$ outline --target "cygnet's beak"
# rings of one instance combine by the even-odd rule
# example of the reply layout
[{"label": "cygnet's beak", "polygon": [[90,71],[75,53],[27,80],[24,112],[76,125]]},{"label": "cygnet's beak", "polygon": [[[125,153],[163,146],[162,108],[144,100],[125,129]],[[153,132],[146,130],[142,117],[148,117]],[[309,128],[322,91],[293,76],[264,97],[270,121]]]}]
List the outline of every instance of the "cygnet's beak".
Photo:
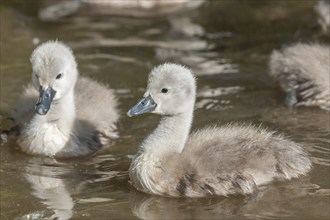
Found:
[{"label": "cygnet's beak", "polygon": [[145,113],[152,112],[157,106],[157,104],[156,104],[151,96],[152,95],[148,95],[148,96],[139,101],[138,103],[127,112],[127,115],[130,117],[138,115]]},{"label": "cygnet's beak", "polygon": [[49,110],[53,99],[56,93],[56,91],[52,89],[54,88],[49,87],[46,89],[42,89],[44,88],[40,87],[40,93],[38,101],[36,104],[35,108],[36,112],[40,115],[45,115]]}]

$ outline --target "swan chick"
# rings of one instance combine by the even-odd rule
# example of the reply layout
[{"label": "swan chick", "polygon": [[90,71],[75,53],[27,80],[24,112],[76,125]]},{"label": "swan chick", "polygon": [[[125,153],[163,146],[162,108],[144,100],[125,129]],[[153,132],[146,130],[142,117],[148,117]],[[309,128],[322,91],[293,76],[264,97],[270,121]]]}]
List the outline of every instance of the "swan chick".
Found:
[{"label": "swan chick", "polygon": [[64,44],[58,41],[49,41],[38,46],[33,52],[31,56],[32,72],[32,83],[25,88],[15,109],[11,114],[17,124],[19,130],[18,143],[20,146],[21,150],[29,154],[56,157],[69,157],[89,154],[94,152],[111,139],[116,137],[116,122],[118,119],[117,104],[117,100],[112,90],[108,87],[86,77],[79,77],[75,58],[70,48]]},{"label": "swan chick", "polygon": [[330,34],[330,1],[328,0],[319,0],[315,6],[314,8],[318,16],[318,22],[322,29],[323,34],[327,34],[326,35]]},{"label": "swan chick", "polygon": [[304,175],[311,169],[311,162],[307,154],[301,146],[287,139],[259,127],[255,127],[250,125],[230,124],[223,126],[213,126],[196,131],[189,135],[193,116],[196,92],[196,81],[191,71],[184,66],[167,63],[154,68],[150,73],[144,98],[128,111],[128,116],[134,116],[149,112],[162,116],[160,122],[156,129],[145,139],[134,157],[129,170],[129,175],[132,183],[138,190],[151,194],[178,197],[192,197],[225,196],[237,194],[246,195],[254,193],[258,186],[276,180],[287,180]]},{"label": "swan chick", "polygon": [[287,94],[286,99],[286,105],[291,108],[297,106],[315,106],[325,110],[330,110],[330,47],[325,45],[317,44],[309,44],[299,43],[294,45],[286,47],[281,50],[276,50],[272,52],[269,62],[269,74],[279,85],[283,91]]}]

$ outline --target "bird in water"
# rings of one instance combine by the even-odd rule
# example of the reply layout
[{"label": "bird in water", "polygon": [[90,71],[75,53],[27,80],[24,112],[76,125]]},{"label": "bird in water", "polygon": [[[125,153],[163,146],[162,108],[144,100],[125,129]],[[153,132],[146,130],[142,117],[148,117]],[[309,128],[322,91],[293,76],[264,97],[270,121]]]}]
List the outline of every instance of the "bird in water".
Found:
[{"label": "bird in water", "polygon": [[117,99],[112,89],[105,85],[101,84],[96,81],[86,77],[79,76],[75,57],[69,47],[58,41],[49,41],[38,46],[33,52],[31,56],[32,72],[32,84],[27,85],[23,90],[16,106],[10,114],[16,124],[15,129],[18,136],[18,143],[22,151],[32,155],[37,155],[55,157],[69,157],[85,155],[92,153],[99,149],[102,145],[106,144],[112,139],[117,138],[116,125],[119,115],[117,108]]},{"label": "bird in water", "polygon": [[176,64],[166,63],[153,69],[149,75],[148,84],[143,99],[128,111],[128,116],[135,116],[150,112],[161,116],[161,120],[157,127],[142,143],[132,161],[129,171],[129,176],[134,187],[143,192],[151,194],[175,197],[196,197],[240,195],[252,194],[259,186],[275,180],[288,180],[307,174],[312,165],[308,155],[300,145],[282,136],[258,127],[250,125],[233,123],[222,126],[213,125],[190,133],[193,116],[196,92],[196,79],[188,68]]}]

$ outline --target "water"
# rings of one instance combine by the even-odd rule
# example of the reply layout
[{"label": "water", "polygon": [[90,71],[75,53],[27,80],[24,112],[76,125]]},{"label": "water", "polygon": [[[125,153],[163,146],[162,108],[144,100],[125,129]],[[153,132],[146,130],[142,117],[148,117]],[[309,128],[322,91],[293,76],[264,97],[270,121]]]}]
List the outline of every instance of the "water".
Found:
[{"label": "water", "polygon": [[[8,111],[15,103],[25,84],[29,82],[31,70],[29,57],[36,43],[52,39],[59,39],[70,45],[76,54],[80,73],[111,85],[120,99],[121,119],[119,123],[121,138],[110,146],[91,157],[61,160],[28,156],[19,151],[14,139],[1,145],[1,179],[1,219],[64,219],[68,218],[77,219],[329,219],[330,178],[329,173],[330,157],[330,137],[329,113],[318,109],[301,108],[291,114],[283,105],[284,96],[267,76],[267,63],[270,52],[275,48],[298,41],[319,41],[329,43],[327,39],[319,35],[319,29],[313,9],[314,1],[236,1],[210,1],[195,10],[168,16],[163,15],[155,18],[110,16],[83,13],[51,23],[40,22],[36,16],[37,4],[2,4],[1,12],[1,130],[10,127],[11,122],[5,119]],[[303,145],[312,157],[314,168],[307,176],[296,180],[271,184],[260,189],[258,193],[250,197],[209,198],[201,199],[177,199],[152,196],[137,192],[129,183],[128,170],[130,159],[143,139],[157,124],[159,117],[151,115],[129,118],[124,114],[142,96],[146,83],[146,77],[153,66],[166,61],[182,63],[193,69],[198,78],[198,93],[193,130],[214,123],[222,124],[233,121],[239,121],[260,124],[285,134]]]}]

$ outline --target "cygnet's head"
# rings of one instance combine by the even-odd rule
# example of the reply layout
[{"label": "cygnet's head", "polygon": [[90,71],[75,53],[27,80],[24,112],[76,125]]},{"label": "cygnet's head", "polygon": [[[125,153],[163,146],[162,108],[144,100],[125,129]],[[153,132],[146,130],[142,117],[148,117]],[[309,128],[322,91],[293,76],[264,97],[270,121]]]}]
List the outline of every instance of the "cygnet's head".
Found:
[{"label": "cygnet's head", "polygon": [[36,105],[36,112],[41,115],[45,115],[50,108],[52,101],[60,99],[73,89],[77,79],[78,74],[77,69],[77,65],[73,54],[70,48],[60,42],[56,41],[49,41],[38,46],[33,52],[31,56],[32,72],[32,81],[34,86],[36,90],[40,92],[39,100]]},{"label": "cygnet's head", "polygon": [[128,111],[128,116],[133,116],[138,115],[149,112],[161,115],[174,115],[182,113],[188,110],[192,110],[195,102],[196,88],[196,83],[195,78],[192,73],[189,69],[181,65],[168,63],[166,63],[154,68],[149,75],[148,83],[144,98]]}]

